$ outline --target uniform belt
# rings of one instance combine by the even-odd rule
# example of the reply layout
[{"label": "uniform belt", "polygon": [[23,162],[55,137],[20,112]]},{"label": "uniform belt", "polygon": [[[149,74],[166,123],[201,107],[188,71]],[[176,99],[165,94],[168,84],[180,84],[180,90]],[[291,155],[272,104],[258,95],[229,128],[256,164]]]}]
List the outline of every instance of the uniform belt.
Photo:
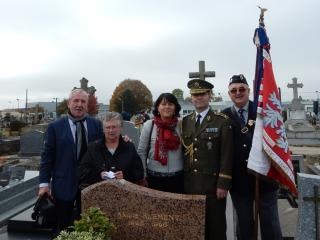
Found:
[{"label": "uniform belt", "polygon": [[175,172],[158,172],[147,169],[147,174],[152,176],[159,177],[171,177],[179,175],[183,173],[183,170]]}]

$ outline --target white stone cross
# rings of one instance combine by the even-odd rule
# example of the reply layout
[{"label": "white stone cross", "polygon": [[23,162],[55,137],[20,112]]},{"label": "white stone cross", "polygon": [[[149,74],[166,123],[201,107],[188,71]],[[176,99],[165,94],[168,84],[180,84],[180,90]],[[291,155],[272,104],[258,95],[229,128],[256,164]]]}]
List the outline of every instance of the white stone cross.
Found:
[{"label": "white stone cross", "polygon": [[292,77],[292,81],[291,85],[290,83],[286,86],[289,88],[293,88],[293,99],[296,100],[298,99],[298,88],[302,88],[303,86],[303,84],[301,83],[297,83],[297,79],[295,76],[293,79]]}]

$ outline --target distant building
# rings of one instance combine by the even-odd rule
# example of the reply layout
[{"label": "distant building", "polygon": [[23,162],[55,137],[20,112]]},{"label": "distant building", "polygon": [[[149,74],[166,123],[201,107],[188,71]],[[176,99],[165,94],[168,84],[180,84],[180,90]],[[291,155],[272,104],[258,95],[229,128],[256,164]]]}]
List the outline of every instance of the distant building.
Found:
[{"label": "distant building", "polygon": [[[181,109],[180,114],[182,116],[184,116],[188,114],[193,112],[194,111],[194,107],[192,103],[192,102],[185,100],[178,100],[180,105],[181,105]],[[212,110],[219,112],[220,112],[224,109],[233,105],[232,101],[221,101],[219,102],[210,102],[210,106]]]},{"label": "distant building", "polygon": [[[37,106],[38,105],[43,108],[45,113],[49,113],[56,112],[56,103],[54,102],[32,102],[28,103],[28,108],[32,108]],[[60,104],[58,103],[57,103],[58,105]]]}]

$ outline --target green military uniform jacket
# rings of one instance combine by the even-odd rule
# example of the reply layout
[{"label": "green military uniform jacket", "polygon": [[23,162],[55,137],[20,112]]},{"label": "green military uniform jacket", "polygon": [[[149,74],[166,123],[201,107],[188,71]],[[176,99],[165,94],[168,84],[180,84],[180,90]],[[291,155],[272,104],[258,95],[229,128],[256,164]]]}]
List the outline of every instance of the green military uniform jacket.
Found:
[{"label": "green military uniform jacket", "polygon": [[231,186],[233,141],[231,122],[227,116],[221,113],[214,113],[211,108],[196,131],[195,127],[196,119],[196,114],[195,112],[183,118],[181,126],[182,133],[181,135],[186,159],[184,163],[185,181],[185,192],[191,194],[216,194],[217,187],[222,189],[229,190]]}]

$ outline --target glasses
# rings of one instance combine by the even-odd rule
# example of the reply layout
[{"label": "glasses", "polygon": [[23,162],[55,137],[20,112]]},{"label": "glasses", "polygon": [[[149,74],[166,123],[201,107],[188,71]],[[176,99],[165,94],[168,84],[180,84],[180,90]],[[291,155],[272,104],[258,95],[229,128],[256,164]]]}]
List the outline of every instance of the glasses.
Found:
[{"label": "glasses", "polygon": [[231,94],[237,94],[237,92],[242,93],[244,93],[247,89],[248,88],[241,87],[238,89],[234,88],[229,91]]}]

